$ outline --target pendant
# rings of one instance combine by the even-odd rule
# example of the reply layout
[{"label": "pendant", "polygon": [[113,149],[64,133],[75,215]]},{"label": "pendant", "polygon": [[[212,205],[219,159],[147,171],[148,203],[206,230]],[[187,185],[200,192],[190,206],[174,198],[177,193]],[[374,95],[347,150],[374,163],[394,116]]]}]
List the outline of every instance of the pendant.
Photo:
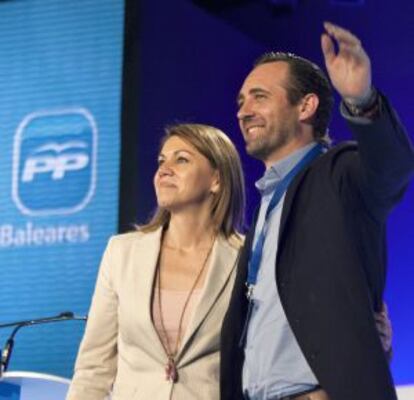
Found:
[{"label": "pendant", "polygon": [[166,379],[174,383],[176,383],[178,380],[178,373],[176,368],[175,363],[173,358],[169,358],[166,367],[165,366]]}]

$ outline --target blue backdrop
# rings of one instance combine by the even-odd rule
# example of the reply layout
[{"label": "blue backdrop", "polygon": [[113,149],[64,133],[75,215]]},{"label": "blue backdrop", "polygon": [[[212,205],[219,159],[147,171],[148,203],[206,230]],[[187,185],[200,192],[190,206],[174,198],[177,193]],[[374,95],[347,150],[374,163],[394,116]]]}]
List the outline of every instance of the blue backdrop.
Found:
[{"label": "blue backdrop", "polygon": [[[84,315],[87,311],[100,257],[109,236],[117,231],[118,189],[120,133],[120,106],[124,1],[102,0],[26,0],[0,3],[0,200],[0,280],[2,284],[0,295],[0,323],[50,315],[69,310]],[[26,328],[18,333],[10,369],[45,372],[70,377],[84,322],[66,322]],[[0,343],[4,343],[11,330],[1,330]]]}]

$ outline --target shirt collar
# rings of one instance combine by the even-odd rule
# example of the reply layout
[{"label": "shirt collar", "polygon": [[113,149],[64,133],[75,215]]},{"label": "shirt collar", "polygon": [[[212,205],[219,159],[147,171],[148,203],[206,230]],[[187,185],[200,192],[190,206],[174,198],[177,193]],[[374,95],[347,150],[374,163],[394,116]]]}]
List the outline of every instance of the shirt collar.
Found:
[{"label": "shirt collar", "polygon": [[267,194],[273,192],[275,187],[295,166],[305,155],[309,151],[316,146],[317,142],[313,142],[297,150],[280,160],[276,162],[268,168],[266,170],[264,174],[255,184],[262,196]]}]

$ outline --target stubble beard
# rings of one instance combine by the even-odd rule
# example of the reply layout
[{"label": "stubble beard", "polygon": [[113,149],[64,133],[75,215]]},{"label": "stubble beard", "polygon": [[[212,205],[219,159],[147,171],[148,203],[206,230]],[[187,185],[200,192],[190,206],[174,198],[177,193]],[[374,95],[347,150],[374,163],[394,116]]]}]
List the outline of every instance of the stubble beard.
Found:
[{"label": "stubble beard", "polygon": [[291,136],[291,133],[287,130],[281,130],[278,134],[266,135],[262,136],[251,142],[246,142],[246,152],[252,157],[264,162],[272,155],[276,153],[288,143]]}]

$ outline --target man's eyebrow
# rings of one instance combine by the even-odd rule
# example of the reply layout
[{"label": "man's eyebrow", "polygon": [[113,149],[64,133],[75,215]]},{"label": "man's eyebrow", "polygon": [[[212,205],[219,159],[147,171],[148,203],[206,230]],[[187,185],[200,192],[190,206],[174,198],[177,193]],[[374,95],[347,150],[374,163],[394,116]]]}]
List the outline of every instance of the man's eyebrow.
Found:
[{"label": "man's eyebrow", "polygon": [[253,88],[249,90],[249,94],[265,93],[270,94],[270,91],[267,90],[259,87],[254,87],[256,88]]},{"label": "man's eyebrow", "polygon": [[[257,94],[261,93],[266,94],[270,94],[271,92],[265,89],[258,87],[253,87],[255,88],[251,88],[248,92],[248,94]],[[239,104],[245,99],[245,95],[241,93],[239,93],[236,99],[238,105]]]}]

